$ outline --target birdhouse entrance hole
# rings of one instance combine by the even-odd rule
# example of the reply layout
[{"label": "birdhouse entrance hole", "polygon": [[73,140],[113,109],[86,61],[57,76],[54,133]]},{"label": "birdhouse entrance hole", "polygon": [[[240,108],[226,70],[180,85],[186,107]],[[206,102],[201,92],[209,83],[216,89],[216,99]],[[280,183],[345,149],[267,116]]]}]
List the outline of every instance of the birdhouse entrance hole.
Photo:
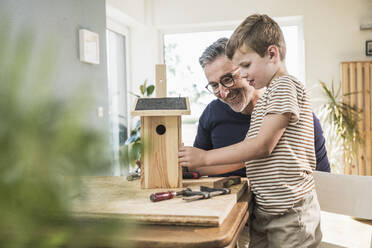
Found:
[{"label": "birdhouse entrance hole", "polygon": [[166,132],[166,129],[164,125],[158,125],[156,128],[156,130],[157,134],[162,135]]}]

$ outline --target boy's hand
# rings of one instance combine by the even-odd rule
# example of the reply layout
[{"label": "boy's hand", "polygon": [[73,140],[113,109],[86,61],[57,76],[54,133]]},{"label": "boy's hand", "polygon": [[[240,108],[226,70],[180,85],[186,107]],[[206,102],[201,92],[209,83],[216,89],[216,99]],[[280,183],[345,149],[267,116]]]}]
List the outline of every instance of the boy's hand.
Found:
[{"label": "boy's hand", "polygon": [[197,167],[204,166],[205,164],[205,159],[206,151],[204,150],[193,147],[187,146],[181,146],[178,153],[179,163],[180,166],[184,166],[188,167],[191,170]]}]

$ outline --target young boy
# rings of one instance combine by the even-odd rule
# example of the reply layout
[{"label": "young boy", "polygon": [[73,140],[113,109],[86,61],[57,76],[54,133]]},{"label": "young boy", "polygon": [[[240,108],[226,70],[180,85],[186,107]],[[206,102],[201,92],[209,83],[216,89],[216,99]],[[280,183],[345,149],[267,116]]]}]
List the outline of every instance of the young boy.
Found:
[{"label": "young boy", "polygon": [[[315,190],[312,172],[315,168],[315,164],[312,111],[309,100],[303,85],[295,78],[288,75],[285,65],[285,44],[282,32],[278,24],[266,15],[251,15],[235,30],[226,47],[226,53],[235,65],[239,66],[242,79],[240,83],[248,83],[258,89],[267,87],[263,95],[255,105],[252,115],[251,126],[245,139],[240,143],[223,148],[207,151],[191,147],[180,147],[179,156],[180,165],[192,168],[197,167],[246,161],[247,176],[250,181],[256,204],[251,219],[251,236],[250,247],[317,247],[321,241],[320,220],[320,210]],[[240,86],[236,84],[224,90],[230,90]]]}]

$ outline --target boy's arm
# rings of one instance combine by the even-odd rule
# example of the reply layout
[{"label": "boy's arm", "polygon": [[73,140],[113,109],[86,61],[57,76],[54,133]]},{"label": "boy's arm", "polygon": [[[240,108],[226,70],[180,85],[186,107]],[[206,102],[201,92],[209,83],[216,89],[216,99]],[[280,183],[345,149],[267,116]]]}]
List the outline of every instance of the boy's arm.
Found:
[{"label": "boy's arm", "polygon": [[289,123],[291,113],[285,113],[283,114],[268,114],[265,116],[258,134],[253,138],[247,138],[241,142],[227,147],[206,151],[191,147],[181,147],[179,150],[179,161],[181,166],[186,166],[192,168],[203,166],[209,166],[213,165],[234,163],[247,161],[264,157],[268,155],[272,152]]},{"label": "boy's arm", "polygon": [[244,167],[245,167],[245,163],[241,162],[242,163],[229,164],[225,165],[221,165],[203,166],[195,168],[195,171],[200,172],[198,173],[202,176],[206,176],[219,175],[228,173],[236,171]]}]

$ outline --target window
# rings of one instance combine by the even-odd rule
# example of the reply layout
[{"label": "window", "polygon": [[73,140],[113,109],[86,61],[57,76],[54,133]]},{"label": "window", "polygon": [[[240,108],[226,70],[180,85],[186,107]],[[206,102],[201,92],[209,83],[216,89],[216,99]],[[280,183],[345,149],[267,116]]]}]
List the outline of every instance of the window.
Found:
[{"label": "window", "polygon": [[[221,37],[231,37],[233,30],[187,33],[167,34],[164,35],[164,59],[167,66],[167,96],[189,96],[191,107],[191,116],[183,116],[182,137],[185,145],[192,145],[197,131],[197,121],[207,104],[215,98],[204,88],[207,83],[203,70],[199,64],[198,60],[205,48]],[[299,17],[290,19],[286,18],[285,20],[278,20],[283,32],[287,46],[286,62],[289,73],[297,77],[303,82],[305,81],[303,47],[303,42],[302,21]]]},{"label": "window", "polygon": [[108,81],[109,103],[110,129],[111,133],[111,137],[110,137],[113,155],[113,175],[118,176],[124,173],[120,170],[119,159],[119,149],[121,144],[122,146],[127,138],[128,115],[127,117],[127,99],[126,54],[126,35],[109,30],[107,30],[107,51]]}]

